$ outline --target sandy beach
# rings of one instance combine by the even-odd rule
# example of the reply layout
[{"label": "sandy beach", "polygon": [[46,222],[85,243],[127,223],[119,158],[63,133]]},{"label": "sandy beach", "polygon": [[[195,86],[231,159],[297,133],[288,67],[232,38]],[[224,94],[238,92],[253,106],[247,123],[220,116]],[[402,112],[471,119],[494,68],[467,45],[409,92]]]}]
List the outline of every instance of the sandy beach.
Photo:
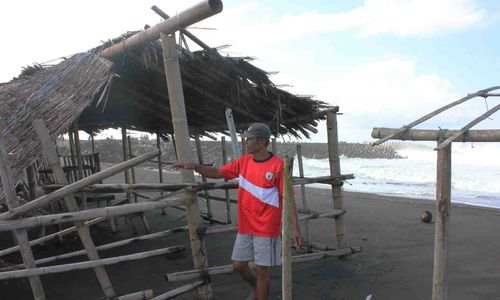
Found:
[{"label": "sandy beach", "polygon": [[[362,246],[363,252],[352,255],[347,261],[333,258],[293,265],[294,299],[365,299],[369,294],[375,299],[431,299],[434,233],[434,225],[420,222],[420,214],[426,210],[434,211],[434,201],[391,197],[365,193],[344,192],[346,235],[347,246]],[[500,299],[500,253],[499,224],[500,210],[459,205],[453,205],[451,213],[448,299]],[[139,242],[110,250],[100,252],[101,257],[110,257],[183,244],[188,248],[184,253],[124,263],[106,267],[117,294],[121,295],[147,289],[153,289],[156,295],[172,289],[185,283],[170,283],[165,281],[164,274],[193,268],[187,233],[179,233],[165,238]],[[102,299],[103,295],[92,269],[43,276],[42,280],[48,299]],[[206,236],[209,265],[214,266],[229,264],[235,232]],[[235,274],[212,277],[215,299],[244,299],[249,293],[249,287]],[[186,225],[185,213],[170,208],[165,216],[156,211],[147,214],[154,232]],[[32,299],[28,279],[0,281],[0,299]],[[132,237],[132,228],[120,219],[118,233],[111,236],[107,223],[92,226],[92,234],[97,245]],[[81,249],[81,245],[76,236],[68,236],[63,247],[53,243],[34,249],[36,259]],[[334,245],[332,219],[311,220],[311,236],[313,241]],[[307,188],[309,208],[316,210],[326,210],[331,208],[331,194],[329,189]],[[271,299],[281,299],[280,289],[281,283],[280,268],[273,270]],[[157,173],[143,169],[136,169],[137,182],[158,182]],[[223,220],[225,216],[223,203],[213,202],[215,217]],[[0,236],[1,248],[12,246],[10,234],[5,233]],[[84,257],[62,260],[57,264],[86,260]],[[176,299],[196,299],[195,292],[191,292]],[[17,262],[19,257],[12,255],[1,258],[12,263]],[[168,182],[179,182],[179,176],[168,174]],[[123,182],[122,176],[115,176],[106,182]],[[236,220],[236,206],[233,205],[233,220]]]}]

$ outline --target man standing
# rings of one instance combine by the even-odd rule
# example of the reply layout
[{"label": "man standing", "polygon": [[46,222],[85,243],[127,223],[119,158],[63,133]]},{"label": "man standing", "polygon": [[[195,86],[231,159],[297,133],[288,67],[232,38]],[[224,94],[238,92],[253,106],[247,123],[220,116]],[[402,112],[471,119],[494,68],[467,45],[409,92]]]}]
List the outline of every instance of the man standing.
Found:
[{"label": "man standing", "polygon": [[[206,177],[212,178],[239,179],[238,198],[238,232],[232,254],[233,267],[252,287],[252,299],[264,300],[268,299],[270,283],[270,267],[281,265],[281,222],[283,187],[283,169],[284,165],[282,160],[267,150],[271,133],[270,128],[264,123],[253,123],[243,136],[248,155],[241,156],[232,162],[223,166],[219,169],[192,163],[180,163],[173,166],[175,168],[181,168],[195,171]],[[295,203],[293,201],[292,214],[293,236],[297,249],[301,249],[302,241]],[[256,275],[249,266],[249,261],[254,261],[256,265]]]}]

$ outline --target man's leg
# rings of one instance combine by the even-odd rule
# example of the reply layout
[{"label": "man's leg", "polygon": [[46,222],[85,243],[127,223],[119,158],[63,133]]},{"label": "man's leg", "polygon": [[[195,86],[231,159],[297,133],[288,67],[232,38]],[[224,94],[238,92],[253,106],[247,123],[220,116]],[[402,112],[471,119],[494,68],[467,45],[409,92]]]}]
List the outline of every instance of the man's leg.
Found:
[{"label": "man's leg", "polygon": [[254,299],[258,299],[257,296],[258,295],[257,288],[258,288],[257,279],[255,275],[249,266],[249,262],[247,261],[233,261],[233,266],[236,271],[241,275],[243,279],[247,281],[250,285],[252,289],[252,296]]},{"label": "man's leg", "polygon": [[256,268],[257,278],[257,299],[260,300],[267,300],[268,298],[269,291],[270,285],[270,267],[264,266],[258,266],[257,264]]}]

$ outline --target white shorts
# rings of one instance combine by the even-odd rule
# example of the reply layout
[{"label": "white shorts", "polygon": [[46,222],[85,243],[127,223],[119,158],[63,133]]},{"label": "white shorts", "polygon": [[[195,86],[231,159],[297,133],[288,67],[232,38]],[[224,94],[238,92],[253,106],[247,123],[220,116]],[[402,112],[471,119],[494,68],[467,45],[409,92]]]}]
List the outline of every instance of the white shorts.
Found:
[{"label": "white shorts", "polygon": [[274,266],[281,265],[281,237],[261,237],[245,234],[238,233],[235,242],[231,259],[234,261],[254,261],[256,265],[263,266]]}]

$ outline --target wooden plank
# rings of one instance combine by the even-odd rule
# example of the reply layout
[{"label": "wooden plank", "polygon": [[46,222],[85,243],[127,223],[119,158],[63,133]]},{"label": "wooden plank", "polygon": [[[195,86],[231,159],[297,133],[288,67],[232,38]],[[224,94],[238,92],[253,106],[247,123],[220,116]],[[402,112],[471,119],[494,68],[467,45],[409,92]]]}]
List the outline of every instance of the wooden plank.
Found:
[{"label": "wooden plank", "polygon": [[293,168],[293,159],[287,156],[284,160],[284,176],[282,218],[281,232],[282,240],[282,300],[292,300],[292,275],[291,246],[292,238],[291,234],[292,230],[291,226],[292,206],[293,201],[294,201],[292,180]]},{"label": "wooden plank", "polygon": [[[331,176],[337,176],[341,175],[340,168],[340,162],[338,146],[338,137],[337,118],[336,113],[327,113],[327,131],[329,158],[330,172]],[[334,226],[336,240],[338,248],[345,248],[346,244],[344,238],[345,232],[343,216],[342,214],[335,219]],[[332,185],[332,195],[333,209],[344,210],[342,190],[340,185]]]},{"label": "wooden plank", "polygon": [[[7,206],[9,211],[19,206],[19,201],[16,194],[14,184],[12,181],[10,174],[10,168],[7,146],[4,140],[3,130],[0,130],[0,175],[3,189]],[[34,257],[29,242],[27,232],[25,229],[13,230],[16,239],[19,246],[22,258],[25,265],[28,269],[36,268],[36,265],[34,261]],[[44,290],[40,278],[36,275],[31,275],[29,279],[34,299],[39,300],[44,300],[45,298]]]},{"label": "wooden plank", "polygon": [[[49,132],[47,128],[42,120],[36,120],[33,124],[41,143],[43,152],[49,162],[57,183],[68,184],[68,181],[64,173],[54,145],[52,144]],[[88,227],[84,222],[79,221],[74,224],[76,226],[78,234],[83,245],[87,251],[87,254],[90,260],[100,260],[97,252]],[[94,268],[95,272],[101,287],[106,297],[111,298],[115,296],[115,293],[105,269],[101,265]],[[64,201],[69,212],[77,212],[79,209],[76,200],[72,194],[64,196]]]},{"label": "wooden plank", "polygon": [[[170,107],[172,115],[172,120],[175,136],[177,156],[179,161],[192,161],[188,126],[184,98],[182,83],[179,64],[179,60],[176,47],[175,35],[160,34],[163,51],[163,57],[166,76]],[[198,269],[203,269],[208,267],[208,262],[206,249],[203,241],[198,234],[201,227],[201,221],[198,203],[195,192],[186,192],[187,199],[186,202],[186,209],[194,266]],[[213,299],[211,285],[207,284],[198,288],[198,297],[201,299]],[[194,183],[194,172],[191,170],[181,170],[181,175],[184,183]]]},{"label": "wooden plank", "polygon": [[435,239],[433,277],[432,300],[447,300],[447,278],[448,256],[448,242],[449,220],[451,205],[451,143],[446,148],[437,151],[437,170],[436,193],[436,204]]},{"label": "wooden plank", "polygon": [[488,88],[468,95],[456,101],[446,105],[420,118],[415,121],[396,130],[392,133],[388,135],[373,143],[373,145],[379,145],[383,143],[388,140],[392,139],[396,136],[412,128],[417,125],[422,123],[427,120],[453,107],[462,103],[478,96],[486,95],[491,91],[498,89],[500,89],[500,86],[493,86],[495,87]]}]

